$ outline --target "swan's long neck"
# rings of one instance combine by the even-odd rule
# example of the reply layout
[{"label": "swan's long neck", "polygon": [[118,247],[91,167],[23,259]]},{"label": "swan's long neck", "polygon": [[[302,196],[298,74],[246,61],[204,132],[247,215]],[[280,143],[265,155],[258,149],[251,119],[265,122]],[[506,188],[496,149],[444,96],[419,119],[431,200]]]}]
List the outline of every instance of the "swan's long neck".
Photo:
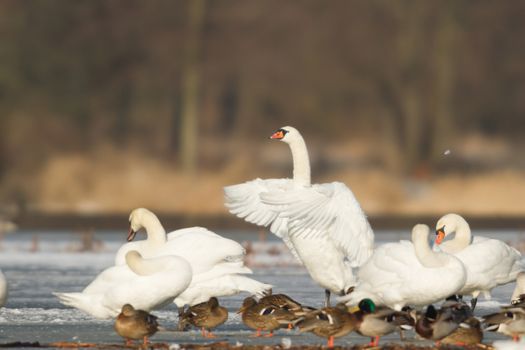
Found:
[{"label": "swan's long neck", "polygon": [[472,237],[471,236],[471,231],[469,226],[467,222],[463,220],[457,220],[454,239],[448,242],[447,247],[447,251],[458,252],[470,245]]},{"label": "swan's long neck", "polygon": [[295,183],[300,185],[307,186],[311,186],[311,174],[309,157],[306,145],[303,138],[299,136],[289,143],[293,159],[293,179]]},{"label": "swan's long neck", "polygon": [[153,215],[152,216],[148,215],[143,217],[143,221],[142,223],[147,233],[147,239],[149,244],[156,245],[160,245],[164,244],[167,240],[166,234],[165,230],[157,217]]},{"label": "swan's long neck", "polygon": [[443,260],[443,254],[433,252],[428,242],[428,230],[426,234],[420,234],[413,236],[413,242],[416,256],[421,264],[426,267],[431,268],[442,267],[444,263]]},{"label": "swan's long neck", "polygon": [[125,259],[127,264],[132,271],[139,275],[144,276],[150,275],[166,270],[167,267],[165,263],[167,262],[165,258],[170,258],[168,257],[162,257],[151,259],[144,259],[137,251],[127,252]]}]

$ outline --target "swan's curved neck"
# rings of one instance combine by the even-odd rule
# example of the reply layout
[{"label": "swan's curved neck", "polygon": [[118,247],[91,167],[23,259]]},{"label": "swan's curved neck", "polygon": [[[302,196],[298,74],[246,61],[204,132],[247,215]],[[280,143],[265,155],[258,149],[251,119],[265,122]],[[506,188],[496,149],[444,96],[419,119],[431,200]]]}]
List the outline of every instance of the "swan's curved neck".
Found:
[{"label": "swan's curved neck", "polygon": [[162,257],[151,259],[145,259],[139,254],[128,253],[125,258],[127,264],[131,270],[137,274],[142,276],[151,275],[158,272],[166,270],[169,265],[165,264],[167,261]]},{"label": "swan's curved neck", "polygon": [[456,224],[455,235],[453,239],[447,243],[447,251],[453,250],[453,252],[457,252],[467,247],[471,242],[471,231],[469,226],[467,222],[463,220],[458,220]]},{"label": "swan's curved neck", "polygon": [[143,217],[142,224],[146,230],[148,242],[155,245],[160,244],[164,244],[167,240],[166,234],[165,230],[157,217],[153,215],[153,216],[148,215]]},{"label": "swan's curved neck", "polygon": [[420,234],[413,237],[413,242],[416,256],[421,264],[426,267],[430,268],[434,268],[443,266],[442,254],[437,253],[433,252],[428,242],[428,233],[426,234]]},{"label": "swan's curved neck", "polygon": [[293,178],[294,182],[300,185],[307,186],[311,186],[311,174],[309,157],[306,145],[303,138],[300,135],[292,140],[289,144],[291,151],[293,159]]}]

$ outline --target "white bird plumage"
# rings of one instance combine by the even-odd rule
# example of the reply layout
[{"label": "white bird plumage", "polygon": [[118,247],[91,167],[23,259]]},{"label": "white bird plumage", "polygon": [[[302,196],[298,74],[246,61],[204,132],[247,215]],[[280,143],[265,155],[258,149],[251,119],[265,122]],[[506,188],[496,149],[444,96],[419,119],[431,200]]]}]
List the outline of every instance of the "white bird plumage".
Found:
[{"label": "white bird plumage", "polygon": [[174,256],[166,256],[144,259],[138,251],[128,251],[125,257],[126,264],[110,267],[101,272],[81,293],[54,293],[63,304],[77,308],[97,318],[104,319],[114,317],[119,314],[124,304],[130,304],[139,309],[147,311],[165,306],[171,302],[190,285],[192,278],[192,270],[190,265],[185,259]]},{"label": "white bird plumage", "polygon": [[378,305],[384,305],[399,310],[406,305],[423,306],[436,302],[456,293],[464,284],[466,280],[466,271],[460,260],[449,254],[432,251],[428,243],[429,229],[427,225],[415,225],[412,231],[412,242],[406,241],[385,244],[375,249],[374,253],[366,263],[359,269],[357,286],[352,292],[340,299],[350,305],[355,305],[364,298],[370,298]]},{"label": "white bird plumage", "polygon": [[144,228],[146,232],[146,239],[124,244],[117,253],[115,261],[117,265],[122,261],[122,257],[128,250],[137,250],[146,257],[164,256],[168,254],[179,256],[187,260],[192,267],[193,278],[189,287],[174,300],[179,308],[187,305],[191,306],[208,300],[212,297],[230,296],[242,292],[247,292],[251,294],[261,296],[271,289],[271,285],[262,283],[241,274],[252,274],[252,270],[244,265],[245,250],[239,243],[216,234],[202,227],[194,227],[177,230],[166,235],[164,228],[155,214],[144,208],[139,208],[132,211],[130,218],[130,238],[134,238],[134,233]]},{"label": "white bird plumage", "polygon": [[225,187],[225,204],[230,212],[247,221],[258,225],[268,227],[272,233],[281,238],[298,260],[304,264],[312,278],[329,293],[344,294],[347,289],[355,284],[351,268],[359,266],[365,262],[373,252],[374,235],[369,223],[353,193],[345,184],[338,182],[312,185],[310,179],[310,166],[307,148],[301,135],[294,127],[286,126],[274,133],[271,138],[278,139],[290,145],[293,161],[293,179],[257,179],[240,184]]},{"label": "white bird plumage", "polygon": [[[436,225],[436,235],[441,233],[441,237],[436,238],[436,243],[441,251],[454,255],[463,262],[467,271],[467,278],[465,286],[457,293],[463,295],[472,295],[473,299],[473,306],[475,306],[477,298],[480,293],[484,294],[486,298],[490,298],[490,291],[497,286],[509,283],[516,280],[519,273],[524,270],[524,265],[521,253],[500,240],[478,236],[472,237],[470,226],[464,218],[457,214],[451,213],[439,219]],[[456,233],[453,239],[439,243],[444,237]]]}]

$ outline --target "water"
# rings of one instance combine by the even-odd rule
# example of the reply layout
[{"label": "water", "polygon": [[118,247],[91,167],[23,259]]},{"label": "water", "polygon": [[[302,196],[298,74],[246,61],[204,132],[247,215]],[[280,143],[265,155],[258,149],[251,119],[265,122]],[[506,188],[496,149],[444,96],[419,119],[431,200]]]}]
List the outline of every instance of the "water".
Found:
[{"label": "water", "polygon": [[[109,343],[121,343],[122,339],[113,331],[113,320],[98,320],[78,310],[63,306],[51,293],[81,291],[102,270],[112,264],[115,252],[124,241],[125,233],[98,233],[94,236],[96,252],[79,252],[81,235],[49,232],[23,232],[6,236],[1,245],[0,266],[9,283],[9,295],[7,304],[0,311],[0,344],[18,341],[47,343],[62,341]],[[271,262],[265,266],[255,267],[253,278],[274,285],[274,292],[286,293],[304,304],[316,307],[323,306],[324,292],[315,285],[302,267],[288,264],[293,260],[287,253],[275,256],[261,257],[258,261]],[[279,331],[274,338],[250,338],[251,331],[243,324],[236,312],[246,294],[236,296],[221,299],[221,303],[229,309],[229,318],[227,323],[216,330],[218,338],[213,341],[225,340],[233,344],[239,342],[245,344],[280,344],[283,338],[289,339],[293,344],[324,344],[324,340],[313,335],[284,330]],[[168,330],[158,332],[151,340],[155,342],[182,343],[204,343],[209,341],[202,338],[197,330],[182,333],[173,331],[177,323],[176,308],[172,306],[155,311],[161,325]],[[497,310],[500,305],[508,303],[514,283],[494,289],[492,301],[479,300],[475,315],[481,315]],[[377,244],[409,238],[409,233],[400,231],[385,231],[376,233]],[[340,345],[368,343],[368,339],[354,333],[335,341]],[[512,243],[519,239],[519,233],[507,231],[498,233],[483,232],[488,236],[492,235]],[[258,232],[238,233],[224,234],[239,241],[258,240]],[[486,333],[486,341],[490,342],[504,337],[495,333]],[[384,338],[381,343],[399,341],[398,335],[393,334]],[[278,242],[273,235],[267,235],[268,241],[274,244]]]}]

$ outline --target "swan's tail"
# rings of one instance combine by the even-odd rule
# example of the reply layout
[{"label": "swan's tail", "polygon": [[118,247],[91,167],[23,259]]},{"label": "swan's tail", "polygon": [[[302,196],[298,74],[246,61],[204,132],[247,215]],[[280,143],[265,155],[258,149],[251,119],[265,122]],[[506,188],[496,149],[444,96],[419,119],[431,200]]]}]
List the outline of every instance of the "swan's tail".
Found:
[{"label": "swan's tail", "polygon": [[63,293],[53,292],[53,295],[55,295],[63,305],[69,306],[78,309],[87,313],[95,317],[103,319],[111,317],[111,315],[103,314],[99,313],[96,307],[99,303],[93,300],[94,295],[90,294],[80,293]]},{"label": "swan's tail", "polygon": [[262,297],[270,293],[273,286],[271,285],[260,282],[248,277],[240,275],[231,275],[230,278],[237,286],[240,291],[247,292],[252,295],[255,295],[259,297]]}]

